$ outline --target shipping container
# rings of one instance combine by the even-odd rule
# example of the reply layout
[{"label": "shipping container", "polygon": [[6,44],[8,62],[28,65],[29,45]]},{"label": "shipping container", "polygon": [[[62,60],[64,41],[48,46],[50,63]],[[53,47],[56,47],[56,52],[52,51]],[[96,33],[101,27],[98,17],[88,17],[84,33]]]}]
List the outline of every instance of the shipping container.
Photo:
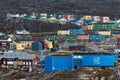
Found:
[{"label": "shipping container", "polygon": [[102,40],[103,38],[103,36],[99,34],[92,34],[94,35],[89,35],[89,40]]},{"label": "shipping container", "polygon": [[98,55],[100,56],[96,55],[83,55],[82,62],[82,66],[99,66],[97,67],[106,66],[114,66],[115,58],[115,56],[109,55],[111,56],[106,55],[108,56]]},{"label": "shipping container", "polygon": [[77,35],[77,39],[80,40],[89,40],[89,35]]},{"label": "shipping container", "polygon": [[58,30],[57,34],[60,35],[70,35],[70,31],[68,30]]},{"label": "shipping container", "polygon": [[73,35],[82,34],[83,30],[82,32],[82,29],[70,29],[70,35]]},{"label": "shipping container", "polygon": [[45,57],[45,64],[44,62],[45,66],[45,72],[54,72],[66,70],[72,70],[73,68],[72,57],[71,56],[59,55],[54,56],[56,55],[51,56],[53,55],[49,56],[51,55]]}]

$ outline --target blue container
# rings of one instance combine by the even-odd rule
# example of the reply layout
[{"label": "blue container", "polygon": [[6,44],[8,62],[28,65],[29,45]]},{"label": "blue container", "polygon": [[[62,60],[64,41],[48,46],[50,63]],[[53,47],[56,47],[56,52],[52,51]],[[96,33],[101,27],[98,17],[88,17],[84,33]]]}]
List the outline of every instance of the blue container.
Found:
[{"label": "blue container", "polygon": [[33,51],[38,51],[39,49],[39,42],[37,41],[35,41],[33,42],[31,47]]},{"label": "blue container", "polygon": [[99,55],[100,56],[96,55],[83,55],[82,62],[82,66],[99,66],[97,67],[104,66],[114,66],[115,58],[115,56],[111,55],[105,55],[107,56]]},{"label": "blue container", "polygon": [[51,55],[45,57],[45,71],[48,72],[55,72],[65,70],[71,70],[73,68],[72,57],[70,56],[59,56],[61,55],[55,56],[49,56]]}]

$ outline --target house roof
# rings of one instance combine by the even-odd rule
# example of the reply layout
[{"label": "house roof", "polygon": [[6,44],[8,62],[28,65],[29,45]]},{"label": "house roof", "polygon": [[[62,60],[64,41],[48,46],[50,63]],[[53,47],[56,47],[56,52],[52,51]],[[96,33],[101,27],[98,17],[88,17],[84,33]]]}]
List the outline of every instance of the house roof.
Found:
[{"label": "house roof", "polygon": [[24,30],[20,31],[16,31],[16,34],[22,35],[25,34],[30,34],[28,31]]},{"label": "house roof", "polygon": [[0,36],[5,36],[7,34],[0,32]]},{"label": "house roof", "polygon": [[96,52],[84,53],[83,52],[81,53],[75,52],[77,53],[73,53],[73,55],[110,55],[114,53],[108,53],[104,52],[102,53],[103,52],[100,53]]},{"label": "house roof", "polygon": [[7,41],[11,42],[13,40],[10,38],[1,38],[0,41]]},{"label": "house roof", "polygon": [[0,54],[0,59],[5,58],[11,58],[9,59],[14,58],[15,58],[27,60],[31,60],[35,58],[37,56],[33,54],[28,54],[25,52],[16,51],[16,52],[5,53],[1,55]]}]

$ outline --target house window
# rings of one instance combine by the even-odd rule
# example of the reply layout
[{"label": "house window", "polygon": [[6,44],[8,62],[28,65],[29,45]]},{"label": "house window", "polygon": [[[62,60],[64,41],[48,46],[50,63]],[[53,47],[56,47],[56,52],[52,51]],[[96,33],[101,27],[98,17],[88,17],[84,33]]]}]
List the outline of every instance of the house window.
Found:
[{"label": "house window", "polygon": [[25,62],[23,62],[23,65],[25,65]]},{"label": "house window", "polygon": [[37,65],[37,62],[35,62],[35,65]]},{"label": "house window", "polygon": [[3,64],[6,64],[6,61],[3,61]]},{"label": "house window", "polygon": [[29,65],[31,65],[31,62],[29,62]]},{"label": "house window", "polygon": [[26,65],[28,65],[28,62],[26,62]]}]

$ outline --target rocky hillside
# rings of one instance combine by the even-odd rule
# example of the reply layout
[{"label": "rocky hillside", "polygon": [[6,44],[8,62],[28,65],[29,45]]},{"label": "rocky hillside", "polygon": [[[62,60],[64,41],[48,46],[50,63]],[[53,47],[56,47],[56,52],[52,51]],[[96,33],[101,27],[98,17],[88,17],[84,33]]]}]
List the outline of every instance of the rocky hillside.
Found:
[{"label": "rocky hillside", "polygon": [[[43,13],[47,13],[64,14],[68,14],[68,13],[80,15],[93,15],[108,16],[114,19],[115,18],[120,18],[120,0],[0,0],[0,23],[4,23],[6,26],[5,22],[6,24],[6,14],[9,13],[30,13],[34,12]],[[6,25],[8,25],[4,30],[8,30],[8,26],[12,29],[11,30],[10,32],[12,32],[13,28],[14,25],[15,28],[15,24],[13,24],[13,26],[11,26],[8,24]],[[38,28],[35,28],[31,30],[33,31],[33,32],[38,30]],[[54,28],[49,30],[52,31],[54,29],[56,30],[56,28]],[[1,27],[0,30],[4,31],[3,30],[2,28]],[[36,23],[35,25],[31,25],[33,26],[37,25]],[[49,26],[54,26],[50,24]],[[59,24],[55,24],[56,26]],[[31,24],[33,23],[31,22],[30,22]]]},{"label": "rocky hillside", "polygon": [[119,12],[120,14],[120,0],[0,0],[0,17],[3,18],[4,18],[6,13],[30,13],[34,11],[38,12],[41,13],[39,12],[55,13],[68,13],[81,14],[83,15],[88,14],[95,15],[99,15],[104,16],[102,15],[107,15],[114,18],[114,17],[118,17],[120,16]]}]

